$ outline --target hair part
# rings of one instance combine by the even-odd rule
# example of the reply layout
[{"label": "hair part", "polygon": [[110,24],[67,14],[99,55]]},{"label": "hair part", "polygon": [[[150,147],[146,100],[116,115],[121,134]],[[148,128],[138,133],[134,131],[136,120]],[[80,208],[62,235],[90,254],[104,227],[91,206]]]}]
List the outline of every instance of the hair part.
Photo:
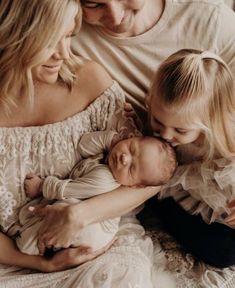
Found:
[{"label": "hair part", "polygon": [[154,78],[150,92],[150,98],[155,99],[155,103],[160,100],[166,110],[177,114],[181,117],[184,117],[186,122],[193,124],[203,132],[204,136],[205,159],[210,160],[216,157],[230,157],[235,155],[234,119],[235,107],[235,102],[234,83],[232,74],[227,64],[218,56],[211,52],[188,49],[183,49],[173,54],[164,61],[160,66]]},{"label": "hair part", "polygon": [[[80,29],[82,18],[80,4],[79,0],[20,0],[5,0],[0,2],[0,98],[0,104],[8,115],[12,106],[16,105],[16,99],[22,95],[27,97],[32,107],[34,100],[34,88],[31,69],[46,60],[50,52],[50,47],[55,47],[64,32],[66,22],[70,19],[75,16],[76,31]],[[67,85],[71,90],[75,77],[76,67],[79,63],[78,59],[71,51],[70,58],[64,62],[59,73],[59,80]],[[18,95],[13,95],[17,89]],[[74,11],[77,11],[76,16]]]}]

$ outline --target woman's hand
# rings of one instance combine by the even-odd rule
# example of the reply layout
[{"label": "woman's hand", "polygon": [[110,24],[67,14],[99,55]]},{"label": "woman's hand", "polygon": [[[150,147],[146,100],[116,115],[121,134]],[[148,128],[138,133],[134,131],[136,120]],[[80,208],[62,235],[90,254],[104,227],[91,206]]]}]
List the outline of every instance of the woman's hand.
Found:
[{"label": "woman's hand", "polygon": [[95,251],[91,251],[89,247],[85,247],[67,248],[55,253],[55,254],[52,258],[48,259],[43,258],[41,268],[40,270],[43,272],[52,272],[59,271],[71,268],[82,264],[86,262],[94,259],[107,251],[112,245],[116,239],[115,237],[113,240],[109,242],[106,246],[100,249]]},{"label": "woman's hand", "polygon": [[231,212],[225,219],[225,222],[230,225],[235,225],[235,200],[232,200],[232,201],[228,203],[228,207],[230,208]]},{"label": "woman's hand", "polygon": [[84,227],[79,220],[79,217],[76,217],[73,212],[74,210],[70,207],[74,205],[48,205],[44,207],[31,207],[31,211],[32,211],[34,215],[44,218],[38,234],[38,245],[40,256],[44,254],[46,248],[52,248],[52,247],[56,249],[61,248],[66,248],[70,247],[72,242],[79,234],[80,229]]}]

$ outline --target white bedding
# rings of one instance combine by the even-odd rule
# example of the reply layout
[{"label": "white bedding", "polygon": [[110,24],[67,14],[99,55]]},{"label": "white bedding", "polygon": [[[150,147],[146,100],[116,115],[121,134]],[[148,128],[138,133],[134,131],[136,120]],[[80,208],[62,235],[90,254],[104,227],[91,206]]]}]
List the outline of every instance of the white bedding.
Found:
[{"label": "white bedding", "polygon": [[53,273],[41,273],[15,267],[0,265],[0,287],[3,288],[68,288],[117,288],[204,288],[235,288],[235,267],[224,269],[216,269],[195,261],[192,256],[184,253],[169,235],[165,234],[160,228],[153,231],[145,231],[134,216],[127,216],[122,218],[118,239],[111,249],[101,256],[94,260],[73,269],[65,271]]}]

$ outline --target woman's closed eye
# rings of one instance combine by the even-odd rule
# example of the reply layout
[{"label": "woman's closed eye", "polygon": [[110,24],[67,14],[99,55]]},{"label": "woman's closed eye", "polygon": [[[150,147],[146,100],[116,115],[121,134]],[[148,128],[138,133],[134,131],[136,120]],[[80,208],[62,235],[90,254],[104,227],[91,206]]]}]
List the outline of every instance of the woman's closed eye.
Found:
[{"label": "woman's closed eye", "polygon": [[103,4],[101,3],[99,3],[86,1],[85,2],[83,5],[82,3],[83,7],[93,9],[99,8],[103,6]]},{"label": "woman's closed eye", "polygon": [[66,35],[66,38],[71,38],[76,36],[78,34],[74,33],[69,33],[71,34]]}]

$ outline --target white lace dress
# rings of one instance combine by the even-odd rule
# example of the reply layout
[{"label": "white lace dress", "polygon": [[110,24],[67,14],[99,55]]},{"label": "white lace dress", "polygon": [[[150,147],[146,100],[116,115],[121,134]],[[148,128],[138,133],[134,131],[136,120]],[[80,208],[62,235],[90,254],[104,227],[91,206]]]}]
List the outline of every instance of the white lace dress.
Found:
[{"label": "white lace dress", "polygon": [[[21,128],[0,128],[0,222],[2,230],[6,232],[13,223],[17,220],[19,208],[27,202],[23,184],[25,176],[29,171],[43,176],[55,175],[61,178],[66,178],[78,159],[77,150],[77,145],[81,136],[87,132],[110,129],[114,128],[122,133],[135,134],[135,129],[132,122],[123,117],[123,110],[124,94],[116,82],[100,96],[85,110],[61,122],[40,126]],[[151,239],[145,236],[144,229],[139,224],[135,217],[130,215],[123,218],[121,222],[118,240],[108,252],[94,260],[76,268],[61,272],[45,274],[7,266],[0,265],[0,287],[51,287],[79,287],[83,288],[102,287],[152,287],[151,273],[153,256],[153,247]]]}]

